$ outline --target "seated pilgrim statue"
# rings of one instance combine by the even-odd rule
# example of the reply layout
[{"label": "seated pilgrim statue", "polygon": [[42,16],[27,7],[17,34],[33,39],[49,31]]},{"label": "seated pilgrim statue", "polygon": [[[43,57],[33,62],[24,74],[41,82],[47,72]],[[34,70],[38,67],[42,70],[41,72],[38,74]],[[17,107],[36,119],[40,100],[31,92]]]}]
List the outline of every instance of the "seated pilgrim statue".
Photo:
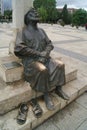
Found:
[{"label": "seated pilgrim statue", "polygon": [[[60,64],[50,57],[50,53],[53,49],[54,48],[52,42],[51,42],[43,29],[39,28],[38,27],[37,23],[38,23],[40,19],[38,14],[36,10],[33,8],[32,8],[25,14],[24,21],[26,26],[22,31],[22,37],[19,37],[19,35],[17,35],[16,45],[14,51],[15,55],[22,59],[22,61],[24,68],[24,77],[26,81],[30,83],[31,88],[37,92],[42,92],[44,96],[44,101],[48,110],[54,110],[55,107],[53,102],[50,96],[51,90],[54,85],[56,87],[55,92],[64,99],[67,100],[70,98],[62,91],[62,87],[65,83],[65,72],[64,63]],[[32,100],[36,100],[38,98],[36,98]]]}]

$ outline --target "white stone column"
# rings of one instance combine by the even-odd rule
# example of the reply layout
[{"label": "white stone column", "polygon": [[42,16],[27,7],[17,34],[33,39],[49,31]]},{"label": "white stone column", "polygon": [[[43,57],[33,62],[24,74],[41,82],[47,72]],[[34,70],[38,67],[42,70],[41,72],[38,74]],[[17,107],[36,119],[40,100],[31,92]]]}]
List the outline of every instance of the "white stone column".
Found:
[{"label": "white stone column", "polygon": [[33,0],[12,0],[12,4],[13,16],[12,15],[13,23],[13,41],[11,41],[11,43],[9,45],[9,53],[13,53],[14,51],[15,42],[16,38],[17,32],[18,31],[22,30],[24,26],[24,15],[26,14],[29,9],[33,7]]},{"label": "white stone column", "polygon": [[24,27],[24,16],[28,10],[32,7],[33,7],[33,0],[12,0],[13,16],[13,28],[20,29]]}]

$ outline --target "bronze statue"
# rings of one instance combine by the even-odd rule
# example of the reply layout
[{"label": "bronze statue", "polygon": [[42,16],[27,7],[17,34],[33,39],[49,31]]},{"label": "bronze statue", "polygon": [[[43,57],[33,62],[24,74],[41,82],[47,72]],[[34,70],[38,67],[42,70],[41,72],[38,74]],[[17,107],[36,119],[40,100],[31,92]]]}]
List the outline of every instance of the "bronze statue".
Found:
[{"label": "bronze statue", "polygon": [[15,49],[14,51],[15,55],[22,59],[22,62],[24,66],[24,74],[25,80],[29,82],[33,90],[38,91],[44,93],[44,100],[48,109],[51,110],[55,109],[54,108],[54,105],[51,98],[49,94],[52,87],[55,86],[56,86],[56,93],[63,98],[67,100],[68,100],[68,96],[62,91],[62,87],[65,83],[65,71],[64,64],[58,64],[55,60],[50,57],[50,53],[53,49],[54,48],[51,41],[46,34],[43,29],[39,28],[38,29],[37,23],[38,23],[40,19],[38,14],[34,8],[33,7],[30,11],[29,10],[25,16],[24,21],[26,26],[27,27],[23,29],[22,34],[23,35],[18,34],[17,37]]}]

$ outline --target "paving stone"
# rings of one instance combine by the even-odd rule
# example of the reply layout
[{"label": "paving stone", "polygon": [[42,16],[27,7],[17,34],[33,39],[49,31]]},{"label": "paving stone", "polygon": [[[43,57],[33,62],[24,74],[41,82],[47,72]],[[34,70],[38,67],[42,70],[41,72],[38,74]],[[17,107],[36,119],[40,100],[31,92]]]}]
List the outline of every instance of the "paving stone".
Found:
[{"label": "paving stone", "polygon": [[76,100],[76,103],[80,104],[82,106],[87,109],[87,92],[86,92]]},{"label": "paving stone", "polygon": [[57,127],[56,126],[53,122],[52,118],[48,119],[50,120],[44,121],[46,122],[41,125],[39,125],[41,126],[34,129],[35,130],[61,130]]},{"label": "paving stone", "polygon": [[[83,107],[78,104],[74,102],[74,103],[71,104],[64,109],[58,113],[53,117],[53,124],[54,124],[61,130],[77,130],[78,127],[81,126],[81,125],[83,122],[84,121],[87,119],[87,110],[83,108]],[[85,130],[83,129],[82,129],[80,130]]]},{"label": "paving stone", "polygon": [[87,130],[87,118],[84,122],[83,120],[83,123],[79,126],[78,127],[76,130]]}]

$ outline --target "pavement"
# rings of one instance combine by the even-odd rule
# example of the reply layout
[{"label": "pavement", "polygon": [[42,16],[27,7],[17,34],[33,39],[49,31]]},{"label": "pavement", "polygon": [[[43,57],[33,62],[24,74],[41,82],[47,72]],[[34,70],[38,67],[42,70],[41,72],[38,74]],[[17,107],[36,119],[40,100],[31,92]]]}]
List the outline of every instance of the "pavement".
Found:
[{"label": "pavement", "polygon": [[[78,68],[78,76],[80,75],[84,77],[87,81],[87,30],[86,32],[85,28],[80,27],[79,29],[74,28],[76,27],[67,26],[63,27],[59,25],[53,24],[54,25],[46,24],[39,24],[38,26],[44,29],[46,32],[48,36],[52,41],[54,46],[54,51],[52,51],[52,55],[54,55],[57,57],[62,57],[63,61],[64,61],[66,58],[68,63],[68,61],[76,68]],[[36,130],[75,130],[87,130],[87,92],[85,92],[85,93],[72,103],[59,112],[39,126],[40,127],[33,129]],[[6,24],[0,24],[0,55],[2,55],[3,56],[8,54],[8,50],[9,44],[11,41],[13,37],[12,25],[10,24],[8,24],[4,23]]]},{"label": "pavement", "polygon": [[57,113],[52,117],[46,121],[38,127],[35,129],[33,130],[87,130],[87,93],[85,93],[75,101],[74,102],[70,104],[62,110]]}]

